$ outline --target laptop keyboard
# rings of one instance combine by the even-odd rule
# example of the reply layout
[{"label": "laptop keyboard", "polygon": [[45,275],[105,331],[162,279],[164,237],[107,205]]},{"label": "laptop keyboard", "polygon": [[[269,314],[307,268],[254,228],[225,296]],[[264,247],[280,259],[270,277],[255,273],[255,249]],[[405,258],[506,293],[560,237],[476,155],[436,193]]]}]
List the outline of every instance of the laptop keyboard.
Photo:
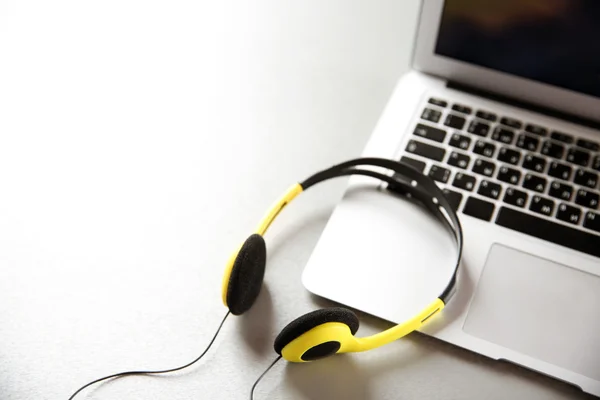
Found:
[{"label": "laptop keyboard", "polygon": [[436,180],[455,209],[464,214],[595,256],[600,257],[600,222],[599,201],[600,143],[531,123],[501,115],[464,104],[453,104],[441,98],[431,98],[423,109],[400,159]]}]

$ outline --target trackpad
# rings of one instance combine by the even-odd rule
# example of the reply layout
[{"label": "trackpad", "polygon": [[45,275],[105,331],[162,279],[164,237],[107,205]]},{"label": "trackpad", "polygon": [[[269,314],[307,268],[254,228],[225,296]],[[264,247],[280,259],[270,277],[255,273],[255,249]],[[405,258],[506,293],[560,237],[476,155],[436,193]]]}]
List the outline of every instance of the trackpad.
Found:
[{"label": "trackpad", "polygon": [[469,334],[585,376],[600,381],[600,292],[600,278],[590,274],[504,246],[495,244],[491,249],[463,328]]}]

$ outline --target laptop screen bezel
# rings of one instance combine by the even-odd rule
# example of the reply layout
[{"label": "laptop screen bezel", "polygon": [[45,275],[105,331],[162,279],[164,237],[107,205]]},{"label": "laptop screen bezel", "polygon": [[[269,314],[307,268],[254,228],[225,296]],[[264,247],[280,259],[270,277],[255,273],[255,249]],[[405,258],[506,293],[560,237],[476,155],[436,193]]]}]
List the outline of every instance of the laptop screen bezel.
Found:
[{"label": "laptop screen bezel", "polygon": [[444,56],[435,53],[435,49],[445,0],[423,0],[417,33],[413,59],[413,68],[420,71],[487,91],[521,100],[593,120],[600,121],[600,98],[509,74]]}]

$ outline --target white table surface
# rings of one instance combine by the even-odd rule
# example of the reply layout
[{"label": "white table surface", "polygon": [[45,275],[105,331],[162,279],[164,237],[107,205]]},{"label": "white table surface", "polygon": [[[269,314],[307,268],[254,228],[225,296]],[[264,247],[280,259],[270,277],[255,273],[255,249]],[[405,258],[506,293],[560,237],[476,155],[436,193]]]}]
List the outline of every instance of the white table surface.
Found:
[{"label": "white table surface", "polygon": [[[76,1],[3,0],[0,4],[0,396],[1,400],[64,399],[87,380],[122,370],[169,368],[188,362],[205,347],[226,310],[219,299],[224,261],[286,186],[323,167],[360,154],[396,81],[408,68],[418,9],[418,1],[376,0],[139,1],[135,0]],[[287,209],[268,234],[269,260],[265,285],[256,305],[246,316],[229,319],[210,353],[192,369],[167,377],[131,377],[108,382],[85,392],[79,399],[247,399],[251,384],[274,357],[272,340],[287,322],[305,312],[331,303],[310,295],[300,284],[301,272],[344,186],[343,180],[309,191]],[[586,398],[572,387],[504,363],[492,361],[420,334],[365,354],[341,356],[306,365],[278,364],[258,387],[256,399],[557,399]],[[368,334],[389,325],[363,314],[360,334]]]}]

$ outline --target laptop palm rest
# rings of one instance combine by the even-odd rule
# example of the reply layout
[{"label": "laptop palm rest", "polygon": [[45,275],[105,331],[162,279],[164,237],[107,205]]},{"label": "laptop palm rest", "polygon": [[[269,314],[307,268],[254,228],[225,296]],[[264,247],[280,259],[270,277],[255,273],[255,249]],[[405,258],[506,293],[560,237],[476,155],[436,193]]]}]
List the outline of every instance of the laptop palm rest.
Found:
[{"label": "laptop palm rest", "polygon": [[600,331],[600,277],[596,276],[495,243],[490,251],[463,329],[467,333],[482,339],[594,379],[600,381],[600,341],[597,336]]}]

